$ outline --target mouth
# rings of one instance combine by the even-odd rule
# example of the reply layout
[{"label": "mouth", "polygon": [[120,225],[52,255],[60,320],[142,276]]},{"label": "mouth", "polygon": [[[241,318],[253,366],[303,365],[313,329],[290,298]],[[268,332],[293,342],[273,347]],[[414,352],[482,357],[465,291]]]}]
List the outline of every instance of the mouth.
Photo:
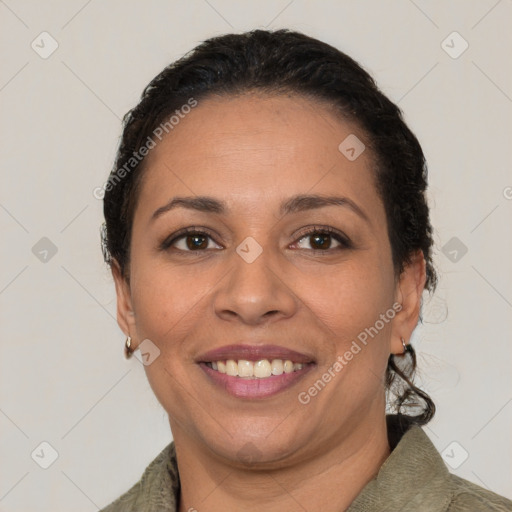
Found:
[{"label": "mouth", "polygon": [[294,362],[288,359],[261,359],[256,361],[252,361],[244,359],[237,360],[231,359],[203,363],[213,370],[226,375],[234,377],[238,377],[244,379],[264,379],[273,376],[277,376],[302,370],[305,367],[303,363]]},{"label": "mouth", "polygon": [[306,355],[281,347],[268,345],[264,346],[232,345],[211,351],[199,357],[196,361],[209,378],[210,382],[229,394],[238,398],[264,398],[272,396],[292,386],[304,377],[315,365],[314,359]]}]

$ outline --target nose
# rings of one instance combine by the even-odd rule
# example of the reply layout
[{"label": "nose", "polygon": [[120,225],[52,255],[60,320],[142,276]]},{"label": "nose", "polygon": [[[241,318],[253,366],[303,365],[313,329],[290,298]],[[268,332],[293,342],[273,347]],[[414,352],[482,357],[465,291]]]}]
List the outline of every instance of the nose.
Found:
[{"label": "nose", "polygon": [[214,295],[214,308],[216,315],[225,320],[241,322],[248,325],[259,325],[269,322],[291,317],[297,311],[297,299],[291,288],[285,282],[282,269],[271,268],[268,251],[264,250],[257,259],[249,263],[235,252],[232,257],[232,267],[226,278],[221,280],[221,285]]}]

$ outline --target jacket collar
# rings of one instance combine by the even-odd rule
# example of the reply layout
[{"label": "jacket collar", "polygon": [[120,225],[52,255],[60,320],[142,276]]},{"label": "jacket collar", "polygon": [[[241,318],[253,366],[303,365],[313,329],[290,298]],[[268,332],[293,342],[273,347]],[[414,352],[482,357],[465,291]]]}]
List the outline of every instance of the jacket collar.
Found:
[{"label": "jacket collar", "polygon": [[346,512],[381,512],[394,511],[439,512],[447,510],[453,495],[453,484],[450,478],[450,474],[437,450],[423,430],[409,421],[405,420],[403,416],[387,416],[388,436],[392,452],[381,467],[376,477],[365,486]]}]

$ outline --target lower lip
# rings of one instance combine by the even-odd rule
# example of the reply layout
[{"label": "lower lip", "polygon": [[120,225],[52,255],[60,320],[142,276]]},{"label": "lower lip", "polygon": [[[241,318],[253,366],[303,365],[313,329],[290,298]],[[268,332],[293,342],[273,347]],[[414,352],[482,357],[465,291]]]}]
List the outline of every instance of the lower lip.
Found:
[{"label": "lower lip", "polygon": [[233,396],[240,398],[254,399],[270,397],[291,387],[304,377],[312,368],[314,364],[307,364],[300,370],[275,376],[273,375],[267,378],[243,378],[231,376],[224,374],[212,369],[204,363],[200,363],[199,365],[209,378],[217,385]]}]

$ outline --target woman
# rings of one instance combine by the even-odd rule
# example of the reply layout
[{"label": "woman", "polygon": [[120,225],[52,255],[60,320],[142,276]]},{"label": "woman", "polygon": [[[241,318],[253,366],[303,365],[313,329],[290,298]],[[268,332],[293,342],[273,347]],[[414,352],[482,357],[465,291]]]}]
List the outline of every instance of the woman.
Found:
[{"label": "woman", "polygon": [[[116,165],[104,187],[104,254],[112,269],[117,295],[119,324],[126,336],[126,356],[138,349],[153,391],[168,414],[174,440],[147,468],[139,483],[103,511],[341,511],[415,511],[510,510],[510,501],[449,474],[421,427],[435,414],[433,401],[411,382],[416,360],[409,340],[418,322],[423,290],[434,290],[436,277],[431,258],[432,238],[426,198],[426,167],[420,144],[402,120],[400,110],[379,91],[372,79],[355,61],[330,46],[298,33],[256,31],[210,39],[160,73],[144,91],[140,104],[127,114]],[[386,415],[386,405],[395,406],[396,415]]]}]

